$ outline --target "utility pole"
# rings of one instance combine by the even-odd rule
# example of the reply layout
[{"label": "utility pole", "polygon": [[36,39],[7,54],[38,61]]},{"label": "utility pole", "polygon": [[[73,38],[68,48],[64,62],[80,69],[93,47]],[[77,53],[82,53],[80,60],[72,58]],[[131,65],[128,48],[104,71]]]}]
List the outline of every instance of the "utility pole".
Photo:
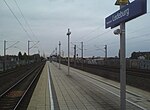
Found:
[{"label": "utility pole", "polygon": [[3,67],[3,71],[6,71],[7,68],[5,67],[7,67],[6,64],[7,66],[6,62],[7,58],[6,60],[6,50],[12,47],[18,43],[20,41],[18,41],[11,45],[7,47],[6,46],[7,41],[5,39],[4,42],[4,58]]},{"label": "utility pole", "polygon": [[[30,54],[30,49],[34,48],[33,47],[39,43],[39,41],[38,41],[31,46],[30,47],[30,42],[35,42],[33,41],[29,41],[28,39],[28,57]],[[16,43],[17,43],[17,42],[16,41]]]},{"label": "utility pole", "polygon": [[70,35],[71,33],[69,27],[68,29],[67,35],[68,37],[68,76],[70,73]]},{"label": "utility pole", "polygon": [[55,51],[56,57],[57,55],[57,48],[56,46]]},{"label": "utility pole", "polygon": [[40,50],[38,50],[38,54],[40,55]]},{"label": "utility pole", "polygon": [[83,68],[83,42],[81,42],[81,54],[82,66],[82,70]]},{"label": "utility pole", "polygon": [[29,55],[30,45],[30,41],[28,39],[28,57]]},{"label": "utility pole", "polygon": [[3,67],[3,71],[6,71],[6,42],[8,41],[4,40],[4,58]]},{"label": "utility pole", "polygon": [[30,42],[34,42],[33,41],[29,41],[28,39],[28,65],[29,63],[30,50],[31,49],[40,42],[38,40],[37,43],[36,43],[31,46],[30,47]]},{"label": "utility pole", "polygon": [[105,50],[105,61],[107,58],[107,46],[106,44],[104,48]]},{"label": "utility pole", "polygon": [[62,49],[62,57],[64,57],[64,51]]},{"label": "utility pole", "polygon": [[74,45],[74,65],[76,68],[76,45]]},{"label": "utility pole", "polygon": [[55,49],[56,60],[56,64],[58,60],[56,59],[58,58],[57,55],[57,46]]},{"label": "utility pole", "polygon": [[59,40],[59,69],[60,69],[61,57],[61,42]]},{"label": "utility pole", "polygon": [[28,60],[28,65],[29,63],[29,58],[30,52],[29,54],[30,48],[30,41],[28,39],[28,58],[27,56]]}]

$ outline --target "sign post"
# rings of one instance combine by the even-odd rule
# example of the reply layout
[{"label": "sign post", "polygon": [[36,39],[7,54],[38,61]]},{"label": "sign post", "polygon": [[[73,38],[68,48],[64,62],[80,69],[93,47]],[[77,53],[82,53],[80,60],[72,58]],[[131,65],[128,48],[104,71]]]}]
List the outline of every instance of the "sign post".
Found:
[{"label": "sign post", "polygon": [[[120,36],[120,97],[121,95],[120,100],[120,104],[121,110],[126,110],[126,43],[125,28],[125,22],[124,22],[120,24],[120,33],[121,31]],[[120,9],[124,7],[124,5],[120,5]]]},{"label": "sign post", "polygon": [[125,27],[125,22],[129,21],[146,13],[147,11],[147,0],[136,0],[131,3],[130,4],[128,0],[116,0],[118,1],[114,4],[116,5],[120,5],[120,10],[119,10],[113,14],[109,16],[105,19],[105,26],[106,28],[110,27],[113,28],[119,25],[120,25],[120,29],[118,29],[113,33],[118,34],[120,34],[120,110],[126,110],[126,44]]}]

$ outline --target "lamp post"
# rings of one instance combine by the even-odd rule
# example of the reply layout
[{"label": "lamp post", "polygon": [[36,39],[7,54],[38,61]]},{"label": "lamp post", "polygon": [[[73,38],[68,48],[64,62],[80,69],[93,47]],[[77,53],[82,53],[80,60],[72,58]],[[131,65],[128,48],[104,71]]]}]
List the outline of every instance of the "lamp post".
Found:
[{"label": "lamp post", "polygon": [[57,55],[57,46],[55,49],[56,61],[56,67],[57,65],[58,58]]},{"label": "lamp post", "polygon": [[76,45],[74,45],[74,67],[76,67]]},{"label": "lamp post", "polygon": [[68,37],[68,76],[70,73],[70,37],[71,33],[69,27],[68,29],[67,35]]},{"label": "lamp post", "polygon": [[6,71],[6,40],[4,40],[4,60],[3,71]]},{"label": "lamp post", "polygon": [[107,58],[107,46],[106,44],[104,48],[105,50],[105,61]]},{"label": "lamp post", "polygon": [[83,42],[81,42],[81,54],[82,66],[82,70],[83,68]]},{"label": "lamp post", "polygon": [[60,68],[61,56],[61,42],[59,40],[59,70]]}]

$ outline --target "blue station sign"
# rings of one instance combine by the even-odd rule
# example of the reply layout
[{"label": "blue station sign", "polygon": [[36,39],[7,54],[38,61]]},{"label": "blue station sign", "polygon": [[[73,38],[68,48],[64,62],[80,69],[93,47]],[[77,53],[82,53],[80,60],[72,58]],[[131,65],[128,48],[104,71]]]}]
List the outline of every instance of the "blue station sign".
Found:
[{"label": "blue station sign", "polygon": [[105,28],[109,28],[109,27],[113,28],[119,25],[120,25],[120,23],[126,22],[131,20],[144,14],[147,13],[147,0],[136,0],[132,2],[127,5],[116,12],[109,16],[105,19]]}]

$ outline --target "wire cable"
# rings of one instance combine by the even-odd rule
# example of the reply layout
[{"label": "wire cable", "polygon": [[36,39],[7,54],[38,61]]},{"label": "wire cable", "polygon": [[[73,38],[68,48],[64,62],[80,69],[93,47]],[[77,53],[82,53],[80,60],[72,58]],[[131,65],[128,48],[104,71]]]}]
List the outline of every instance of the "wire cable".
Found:
[{"label": "wire cable", "polygon": [[[107,32],[110,32],[112,30],[107,30],[109,31],[104,32],[99,35],[96,36],[86,41],[87,42],[88,42],[99,37],[100,36],[106,33],[107,35]],[[137,31],[130,32],[130,34],[133,33],[137,32],[139,30],[135,30]],[[129,38],[132,39],[136,39],[137,37],[136,35],[136,38]],[[150,11],[146,12],[149,13],[150,13]],[[143,29],[146,27],[142,28]],[[147,34],[146,33],[146,35],[147,35]],[[139,37],[138,36],[138,38],[139,38]],[[114,42],[113,41],[113,43],[114,43]]]},{"label": "wire cable", "polygon": [[[31,32],[33,37],[37,39],[39,41],[38,38],[33,31],[30,25],[29,24],[29,23],[25,17],[20,7],[19,6],[19,5],[16,0],[14,0],[14,2],[16,5],[23,19],[24,19],[25,23],[28,27]],[[27,31],[23,26],[22,24],[22,26],[27,33],[30,38],[31,39],[32,39],[28,32]],[[39,43],[39,44],[41,48],[41,50],[43,50],[42,45]],[[19,25],[21,23],[20,21]],[[7,4],[8,4],[8,3],[7,2]],[[16,17],[17,17],[17,16],[16,15]],[[19,19],[18,18],[18,20],[19,20]],[[33,43],[34,43],[34,42],[33,41]]]},{"label": "wire cable", "polygon": [[93,33],[99,29],[103,27],[104,26],[99,26],[93,30],[89,32],[84,35],[83,35],[77,39],[83,39]]},{"label": "wire cable", "polygon": [[34,35],[36,34],[34,34],[32,29],[28,22],[23,13],[16,0],[14,0],[15,3],[18,9],[21,14],[21,15],[25,22],[31,32],[34,38],[35,36],[37,39],[38,40],[37,36]]},{"label": "wire cable", "polygon": [[32,39],[28,32],[27,31],[24,27],[23,25],[14,13],[12,9],[10,7],[6,1],[7,0],[3,0],[6,5],[15,18],[21,27],[27,35],[29,38],[30,39]]},{"label": "wire cable", "polygon": [[[150,33],[146,33],[146,34],[136,36],[129,38],[127,38],[127,41],[131,41],[132,40],[137,39],[148,36],[149,34],[150,36]],[[112,45],[116,44],[117,41],[113,41],[115,42],[108,43],[108,45]]]},{"label": "wire cable", "polygon": [[92,37],[92,38],[87,40],[86,42],[88,42],[98,38],[105,34],[109,34],[107,33],[111,31],[112,30],[108,30],[94,37]]}]

